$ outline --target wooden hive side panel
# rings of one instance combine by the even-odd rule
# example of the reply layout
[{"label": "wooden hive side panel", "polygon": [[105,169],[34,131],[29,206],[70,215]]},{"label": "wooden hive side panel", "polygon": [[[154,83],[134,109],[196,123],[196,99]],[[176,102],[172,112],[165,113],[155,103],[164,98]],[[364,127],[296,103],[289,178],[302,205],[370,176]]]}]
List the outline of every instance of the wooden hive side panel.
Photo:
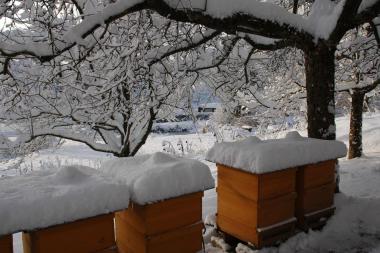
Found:
[{"label": "wooden hive side panel", "polygon": [[247,198],[220,184],[217,189],[217,204],[218,216],[221,215],[233,219],[241,224],[245,224],[253,228],[257,228],[257,211],[258,209],[257,202],[253,200]]},{"label": "wooden hive side panel", "polygon": [[296,191],[296,168],[290,168],[288,169],[258,175],[259,181],[259,199],[261,200],[270,199],[292,193]]},{"label": "wooden hive side panel", "polygon": [[335,168],[336,160],[328,160],[330,161],[326,161],[314,164],[307,165],[300,168],[300,174],[298,178],[298,179],[303,181],[303,187],[304,189],[316,187],[318,186],[327,184],[335,181]]},{"label": "wooden hive side panel", "polygon": [[[134,228],[142,233],[146,233],[147,229],[147,225],[145,219],[146,215],[145,213],[146,209],[142,206],[131,203],[130,204],[127,210],[121,211],[115,213],[115,220],[122,220],[129,223],[129,225],[134,227]],[[117,222],[116,225],[117,227]]]},{"label": "wooden hive side panel", "polygon": [[272,227],[263,231],[258,232],[258,243],[257,247],[260,248],[266,246],[274,246],[280,242],[285,240],[292,236],[294,234],[295,230],[295,225],[296,221],[294,220],[289,222]]},{"label": "wooden hive side panel", "polygon": [[218,172],[218,186],[224,186],[228,187],[239,194],[249,199],[257,201],[259,199],[258,192],[258,175],[231,168],[223,165],[217,164]]},{"label": "wooden hive side panel", "polygon": [[137,230],[119,215],[115,215],[116,238],[116,242],[118,249],[120,253],[147,253],[147,243],[144,234]]},{"label": "wooden hive side panel", "polygon": [[303,214],[304,198],[305,185],[304,176],[304,167],[300,167],[297,169],[296,178],[296,190],[297,194],[296,203],[296,210],[297,218],[299,213]]},{"label": "wooden hive side panel", "polygon": [[161,233],[177,228],[193,224],[202,220],[202,202],[203,192],[198,192],[196,193],[190,194],[170,199],[160,202],[146,206],[146,220],[148,228],[147,234],[152,234]]},{"label": "wooden hive side panel", "polygon": [[317,211],[313,213],[309,213],[309,214],[298,217],[297,218],[297,226],[302,229],[302,230],[307,231],[310,229],[319,229],[323,227],[327,222],[328,218],[329,218],[333,215],[335,211],[335,206],[328,207],[330,208]]},{"label": "wooden hive side panel", "polygon": [[165,232],[177,228],[195,223],[202,219],[202,201],[203,191],[166,200],[156,203],[144,205],[131,204],[128,210],[117,213],[118,217],[125,220],[137,230],[146,235],[152,235]]},{"label": "wooden hive side panel", "polygon": [[175,253],[179,252],[188,253],[195,253],[202,249],[202,235],[203,223],[201,222],[175,229],[167,232],[154,235],[146,235],[137,230],[127,222],[116,215],[116,229],[117,245],[120,253]]},{"label": "wooden hive side panel", "polygon": [[199,222],[192,225],[187,226],[183,227],[164,233],[153,236],[148,236],[147,241],[148,253],[194,253],[199,252],[202,248],[202,242],[203,240],[202,235],[203,223]]},{"label": "wooden hive side panel", "polygon": [[239,240],[252,243],[257,246],[259,243],[258,239],[257,228],[256,228],[245,223],[242,223],[233,219],[234,218],[224,216],[219,213],[218,212],[217,219],[217,223],[218,229],[219,229],[227,234],[239,239]]},{"label": "wooden hive side panel", "polygon": [[298,220],[303,219],[304,213],[305,215],[304,211],[305,201],[304,203],[305,197],[305,193],[303,187],[303,182],[304,181],[300,180],[298,181],[297,182],[297,194],[295,206],[295,213]]},{"label": "wooden hive side panel", "polygon": [[34,253],[65,253],[69,252],[72,253],[95,252],[114,246],[115,242],[113,215],[112,213],[107,215],[103,215],[92,218],[81,220],[44,229],[27,232],[23,233],[23,243],[25,252]]},{"label": "wooden hive side panel", "polygon": [[271,226],[293,218],[296,216],[295,211],[295,205],[296,193],[291,193],[286,195],[272,199],[262,201],[258,203],[258,223],[257,225],[259,228]]},{"label": "wooden hive side panel", "polygon": [[303,199],[302,200],[303,205],[301,211],[305,214],[328,208],[334,205],[334,195],[335,183],[329,183],[321,186],[308,189],[305,190],[304,194],[299,197]]},{"label": "wooden hive side panel", "polygon": [[0,252],[3,253],[12,253],[13,251],[13,239],[12,235],[3,235],[5,236],[0,236]]}]

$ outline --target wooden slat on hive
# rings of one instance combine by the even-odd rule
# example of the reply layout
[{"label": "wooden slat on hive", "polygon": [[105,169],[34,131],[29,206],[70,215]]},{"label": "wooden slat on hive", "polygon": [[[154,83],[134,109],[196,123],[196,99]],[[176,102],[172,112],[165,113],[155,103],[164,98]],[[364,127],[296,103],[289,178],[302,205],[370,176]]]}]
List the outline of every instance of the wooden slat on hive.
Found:
[{"label": "wooden slat on hive", "polygon": [[142,233],[137,230],[127,222],[125,220],[116,218],[116,225],[117,243],[120,253],[175,253],[179,252],[188,253],[195,253],[202,249],[202,235],[203,223],[201,222],[171,230],[167,232],[149,236]]},{"label": "wooden slat on hive", "polygon": [[268,229],[258,232],[258,247],[260,248],[266,246],[273,246],[285,240],[294,234],[295,228],[296,219],[294,219],[282,224],[277,225],[279,226],[274,226],[269,229]]},{"label": "wooden slat on hive", "polygon": [[23,233],[23,245],[25,253],[65,253],[69,252],[72,253],[95,252],[115,246],[114,224],[113,222],[114,214],[108,214],[64,224],[51,227],[39,230],[29,231]]},{"label": "wooden slat on hive", "polygon": [[334,202],[334,194],[335,184],[336,183],[332,182],[318,187],[306,189],[303,196],[299,196],[303,198],[303,210],[304,214],[317,211],[320,210],[333,206]]},{"label": "wooden slat on hive", "polygon": [[218,196],[217,202],[218,220],[220,215],[232,219],[240,224],[245,224],[255,229],[257,228],[258,218],[258,205],[256,201],[247,198],[239,194],[228,187],[222,184],[218,184],[217,192]]},{"label": "wooden slat on hive", "polygon": [[132,203],[127,210],[121,212],[117,212],[116,216],[126,221],[137,230],[141,233],[148,235],[152,235],[162,233],[177,228],[195,223],[202,220],[202,200],[203,192],[199,192],[190,194],[146,205],[140,205]]},{"label": "wooden slat on hive", "polygon": [[232,236],[244,242],[250,242],[256,245],[260,244],[259,243],[258,239],[257,228],[256,228],[245,223],[240,223],[242,222],[237,221],[232,218],[224,216],[218,213],[217,217],[217,221],[218,227],[222,232],[228,234],[226,235]]},{"label": "wooden slat on hive", "polygon": [[336,160],[328,160],[330,161],[319,162],[321,163],[312,164],[300,167],[297,173],[297,182],[302,183],[302,189],[312,188],[326,184],[335,181],[335,168]]},{"label": "wooden slat on hive", "polygon": [[281,222],[286,221],[295,217],[295,209],[296,193],[293,192],[288,194],[278,197],[259,202],[258,209],[258,220],[257,224],[258,228],[270,226]]},{"label": "wooden slat on hive", "polygon": [[259,200],[266,200],[271,199],[285,195],[293,193],[296,191],[296,174],[297,168],[289,168],[287,169],[259,175]]},{"label": "wooden slat on hive", "polygon": [[217,164],[218,172],[218,186],[224,186],[228,187],[232,190],[241,195],[249,199],[257,201],[258,199],[258,179],[257,175],[228,167],[223,165]]},{"label": "wooden slat on hive", "polygon": [[261,174],[255,174],[232,168],[218,164],[218,185],[222,185],[228,187],[239,194],[247,198],[255,201],[259,201],[273,198],[288,194],[296,191],[296,169],[294,168]]},{"label": "wooden slat on hive", "polygon": [[186,253],[194,253],[199,252],[202,248],[202,243],[203,239],[202,236],[203,222],[199,222],[194,224],[176,229],[171,231],[154,236],[150,237],[148,241],[149,243],[148,245],[149,253],[179,253],[177,252]]}]

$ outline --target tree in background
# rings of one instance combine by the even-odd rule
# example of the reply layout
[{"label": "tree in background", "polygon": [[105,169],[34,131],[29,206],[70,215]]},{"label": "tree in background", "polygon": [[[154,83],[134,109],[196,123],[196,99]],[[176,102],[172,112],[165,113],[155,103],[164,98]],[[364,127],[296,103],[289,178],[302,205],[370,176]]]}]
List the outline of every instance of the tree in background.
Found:
[{"label": "tree in background", "polygon": [[[213,34],[204,34],[200,26],[174,23],[148,11],[141,11],[127,16],[113,23],[111,27],[97,31],[91,39],[66,51],[50,60],[42,63],[30,57],[19,56],[5,59],[3,72],[1,91],[3,119],[17,123],[28,122],[30,140],[43,136],[54,136],[85,143],[92,149],[113,154],[117,156],[133,156],[145,142],[150,132],[154,121],[162,111],[168,110],[183,102],[184,94],[193,81],[180,67],[180,61],[172,56],[181,51],[179,46],[184,47]],[[53,20],[40,22],[40,25],[47,25],[55,22],[55,17],[49,15]]]},{"label": "tree in background", "polygon": [[[28,24],[28,28],[33,29],[35,14],[42,17],[55,15],[60,22],[50,23],[51,32],[46,32],[43,37],[24,36],[10,37],[7,32],[2,32],[2,38],[7,37],[0,45],[0,52],[9,57],[15,57],[19,55],[26,55],[38,57],[41,61],[48,61],[78,45],[86,45],[93,37],[95,32],[102,29],[112,22],[138,10],[149,9],[173,20],[203,25],[219,32],[236,35],[254,42],[255,47],[263,49],[274,50],[286,47],[292,47],[300,49],[304,54],[307,97],[308,123],[308,133],[309,137],[328,139],[335,139],[335,101],[334,97],[335,87],[335,54],[337,46],[347,31],[365,23],[371,22],[379,15],[380,1],[376,0],[351,0],[339,1],[321,0],[301,2],[297,1],[282,1],[264,2],[248,0],[240,0],[232,5],[230,1],[211,0],[195,1],[169,0],[141,0],[133,1],[123,0],[106,2],[88,1],[68,1],[28,1],[24,4],[16,1],[1,1],[1,16],[8,18],[11,25],[19,18],[22,24]],[[67,11],[73,4],[80,10],[80,19]],[[17,13],[23,13],[21,18]]]},{"label": "tree in background", "polygon": [[351,31],[347,34],[338,49],[337,56],[337,75],[338,91],[347,91],[351,97],[350,131],[349,136],[349,148],[348,159],[362,156],[363,149],[362,144],[362,135],[363,109],[366,94],[377,88],[380,82],[379,70],[380,66],[380,46],[376,26],[366,25]]}]

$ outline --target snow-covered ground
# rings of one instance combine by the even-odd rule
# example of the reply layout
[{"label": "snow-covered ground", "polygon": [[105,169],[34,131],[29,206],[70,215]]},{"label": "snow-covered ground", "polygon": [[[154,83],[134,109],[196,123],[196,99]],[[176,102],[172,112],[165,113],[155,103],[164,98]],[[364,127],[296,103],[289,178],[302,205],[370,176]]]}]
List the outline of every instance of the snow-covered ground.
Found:
[{"label": "snow-covered ground", "polygon": [[[361,158],[352,160],[340,159],[341,189],[342,193],[336,196],[337,212],[322,231],[311,231],[307,233],[299,233],[277,248],[267,248],[257,252],[366,252],[380,252],[380,113],[365,115],[363,125],[363,143],[365,156]],[[164,150],[181,155],[199,160],[207,164],[211,169],[213,176],[217,176],[215,165],[204,160],[205,152],[214,145],[215,139],[211,133],[198,134],[178,135],[161,135],[153,134],[142,148],[138,154],[146,154]],[[61,148],[52,150],[45,150],[25,159],[23,165],[26,170],[36,170],[63,165],[79,164],[99,168],[102,161],[109,159],[110,155],[92,151],[83,144],[67,141]],[[203,202],[203,217],[212,217],[216,210],[216,190],[205,191]],[[347,143],[349,122],[347,117],[337,118],[337,138]],[[22,253],[20,235],[16,235],[15,253]],[[219,253],[223,251],[213,247],[208,242],[206,252],[211,253]],[[255,252],[241,245],[238,252]],[[213,233],[210,229],[205,238],[206,244]],[[12,172],[0,172],[7,175]]]}]

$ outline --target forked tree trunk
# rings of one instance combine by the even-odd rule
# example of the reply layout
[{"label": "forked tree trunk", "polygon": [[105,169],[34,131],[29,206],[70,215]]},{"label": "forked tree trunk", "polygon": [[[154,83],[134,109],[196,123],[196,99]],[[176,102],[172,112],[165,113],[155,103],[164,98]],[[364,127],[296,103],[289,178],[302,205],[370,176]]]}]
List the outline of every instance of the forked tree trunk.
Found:
[{"label": "forked tree trunk", "polygon": [[348,158],[350,159],[362,156],[362,119],[364,100],[365,92],[355,91],[352,94],[351,113],[350,118],[350,122],[349,145],[349,149]]},{"label": "forked tree trunk", "polygon": [[307,92],[307,109],[308,131],[308,136],[313,138],[333,140],[336,138],[335,127],[335,105],[334,90],[335,86],[334,82],[335,70],[335,65],[334,58],[335,48],[330,48],[322,42],[320,42],[316,45],[311,47],[304,51],[305,55],[306,88]]}]

